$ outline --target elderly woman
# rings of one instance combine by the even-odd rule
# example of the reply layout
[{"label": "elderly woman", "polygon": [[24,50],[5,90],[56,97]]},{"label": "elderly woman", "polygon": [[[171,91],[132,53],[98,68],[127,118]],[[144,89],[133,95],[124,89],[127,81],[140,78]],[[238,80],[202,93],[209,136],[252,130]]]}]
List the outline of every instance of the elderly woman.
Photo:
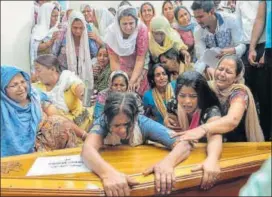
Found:
[{"label": "elderly woman", "polygon": [[35,82],[36,78],[35,80],[34,70],[34,61],[39,55],[44,54],[52,54],[56,55],[58,54],[61,41],[59,39],[59,30],[57,27],[59,19],[59,10],[54,3],[46,2],[40,7],[37,26],[36,24],[32,31],[30,43],[30,49],[31,69],[32,77]]},{"label": "elderly woman", "polygon": [[60,71],[60,66],[58,60],[55,56],[51,55],[43,55],[38,57],[35,61],[35,69],[37,74],[40,81],[35,84],[35,86],[43,91],[49,96],[53,103],[58,109],[58,113],[66,117],[71,120],[79,127],[84,130],[88,130],[92,122],[92,113],[93,108],[87,108],[83,106],[81,101],[83,97],[85,87],[82,81],[72,72],[68,70]]},{"label": "elderly woman", "polygon": [[31,153],[35,151],[46,151],[67,148],[75,147],[75,136],[72,123],[64,118],[56,115],[54,107],[50,103],[47,96],[31,87],[29,75],[18,68],[13,66],[9,66],[1,65],[1,157],[11,156]]},{"label": "elderly woman", "polygon": [[189,156],[191,147],[188,142],[182,141],[178,141],[170,136],[173,132],[162,125],[142,115],[138,115],[138,110],[136,98],[133,94],[116,92],[111,94],[107,100],[105,106],[103,116],[97,120],[95,122],[83,146],[82,153],[81,155],[86,166],[96,173],[101,179],[107,196],[129,196],[130,192],[130,186],[136,185],[138,183],[130,177],[120,172],[103,159],[98,152],[101,147],[105,144],[111,145],[128,144],[132,146],[137,146],[143,144],[148,140],[158,142],[164,145],[168,148],[173,150],[163,160],[156,164],[151,168],[145,171],[144,175],[154,172],[156,189],[161,194],[169,194],[172,189],[172,185],[175,180],[174,167]]},{"label": "elderly woman", "polygon": [[169,0],[167,0],[163,2],[162,7],[162,15],[166,17],[166,18],[169,22],[171,25],[171,26],[175,24],[176,23],[174,15],[174,7],[173,3]]},{"label": "elderly woman", "polygon": [[149,2],[146,2],[142,4],[140,8],[140,17],[143,23],[147,26],[148,30],[149,32],[150,30],[150,24],[151,20],[155,15],[155,9],[153,5]]},{"label": "elderly woman", "polygon": [[76,11],[72,11],[70,15],[68,25],[69,23],[69,28],[67,29],[66,38],[62,44],[61,50],[59,56],[58,54],[58,59],[60,63],[61,70],[67,69],[75,73],[84,81],[85,85],[87,85],[89,89],[93,89],[93,72],[92,68],[91,59],[90,47],[88,41],[88,37],[87,33],[86,24],[84,17],[81,13]]},{"label": "elderly woman", "polygon": [[91,8],[90,5],[86,4],[82,4],[80,8],[80,9],[84,16],[87,23],[90,23],[94,25],[92,26],[93,30],[94,31],[88,32],[88,37],[96,41],[96,42],[99,46],[103,44],[104,42],[104,38],[107,32],[106,30],[108,26],[110,26],[114,21],[114,17],[108,9],[104,8]]},{"label": "elderly woman", "polygon": [[151,54],[153,62],[158,62],[158,56],[172,48],[174,48],[179,51],[184,55],[186,64],[189,65],[191,61],[190,55],[187,50],[188,48],[183,42],[180,37],[178,33],[170,26],[170,24],[167,19],[163,16],[157,16],[159,17],[154,17],[151,21],[151,32],[149,35],[149,50]]},{"label": "elderly woman", "polygon": [[[128,75],[124,72],[120,70],[112,72],[109,78],[109,83],[108,88],[107,88],[102,91],[98,93],[97,100],[95,105],[94,114],[94,118],[95,120],[99,118],[101,116],[104,109],[105,102],[111,92],[126,92],[128,89],[128,84],[129,80]],[[137,99],[137,104],[139,108],[140,113],[143,113],[143,109],[142,102],[140,96],[136,93],[134,93],[134,94]]]},{"label": "elderly woman", "polygon": [[110,74],[111,73],[110,64],[108,53],[105,45],[102,45],[98,50],[97,56],[93,61],[93,65],[94,83],[94,91],[95,89],[98,93],[99,92],[107,88]]},{"label": "elderly woman", "polygon": [[148,84],[146,76],[146,69],[144,69],[145,60],[148,47],[148,31],[146,26],[138,19],[137,12],[136,8],[131,6],[125,5],[119,8],[116,15],[114,23],[109,26],[108,31],[105,38],[105,42],[107,45],[110,58],[111,70],[113,71],[118,70],[122,70],[126,72],[130,78],[129,83],[129,91],[137,91],[141,96],[148,88]]},{"label": "elderly woman", "polygon": [[190,64],[189,66],[185,64],[184,63],[184,58],[180,53],[180,52],[173,48],[172,48],[167,51],[159,56],[159,60],[161,64],[165,66],[170,73],[171,75],[171,81],[174,80],[176,80],[178,76],[186,71],[191,70],[193,70],[193,68]]},{"label": "elderly woman", "polygon": [[243,84],[244,66],[242,60],[238,57],[234,55],[225,55],[220,59],[215,71],[215,80],[210,83],[211,88],[216,94],[219,99],[221,106],[223,115],[220,119],[204,124],[200,127],[183,132],[181,139],[192,140],[197,140],[207,134],[223,134],[224,142],[244,142],[248,141],[255,142],[259,142],[264,141],[264,138],[262,130],[260,126],[253,96],[249,88]]},{"label": "elderly woman", "polygon": [[192,21],[192,17],[190,13],[186,7],[184,6],[178,6],[175,10],[174,12],[175,18],[177,22],[173,27],[179,34],[181,38],[188,47],[188,51],[189,51],[191,55],[193,55],[194,45],[194,34],[193,36],[194,29],[197,24],[195,24],[197,23]]},{"label": "elderly woman", "polygon": [[[166,126],[174,130],[179,131],[184,131],[198,127],[207,122],[210,122],[220,118],[221,117],[220,104],[218,99],[215,94],[210,88],[205,78],[199,73],[195,71],[188,71],[179,76],[176,82],[175,99],[172,99],[167,105],[167,114],[164,120]],[[204,142],[208,140],[207,151],[207,157],[203,163],[194,169],[194,171],[203,169],[203,177],[201,185],[201,188],[208,189],[213,186],[217,179],[220,172],[220,167],[218,163],[219,158],[222,150],[222,136],[217,134],[213,135],[208,135],[203,139],[200,140]],[[176,126],[172,126],[168,121],[172,121]]]},{"label": "elderly woman", "polygon": [[[165,117],[167,111],[166,109],[166,105],[169,100],[174,96],[175,81],[174,81],[170,83],[170,74],[167,69],[165,69],[162,65],[158,64],[155,64],[148,72],[148,78],[149,84],[151,88],[150,90],[146,91],[143,97],[143,102],[147,116],[162,124]],[[147,113],[147,110],[150,111],[150,114]]]}]

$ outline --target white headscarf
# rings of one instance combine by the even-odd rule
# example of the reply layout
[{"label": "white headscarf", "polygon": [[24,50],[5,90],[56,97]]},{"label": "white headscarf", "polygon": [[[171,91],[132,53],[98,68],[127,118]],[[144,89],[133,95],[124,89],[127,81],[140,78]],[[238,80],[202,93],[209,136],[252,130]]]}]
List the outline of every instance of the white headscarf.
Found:
[{"label": "white headscarf", "polygon": [[51,39],[54,32],[58,31],[57,27],[60,17],[58,17],[58,21],[55,26],[54,26],[50,28],[51,19],[51,15],[53,10],[56,6],[55,4],[48,2],[42,5],[39,9],[37,24],[34,27],[32,31],[30,43],[30,54],[31,68],[31,72],[33,73],[35,72],[34,65],[34,61],[37,57],[38,52],[38,48],[41,41],[48,41],[45,39]]},{"label": "white headscarf", "polygon": [[44,39],[46,37],[52,37],[53,33],[56,31],[58,31],[57,24],[58,26],[58,21],[54,27],[50,28],[51,16],[53,10],[56,6],[55,4],[48,2],[46,3],[45,3],[39,8],[39,12],[38,17],[37,24],[33,29],[32,34],[32,38],[38,41],[40,41]]},{"label": "white headscarf", "polygon": [[76,73],[77,63],[77,58],[75,49],[74,40],[71,30],[71,27],[73,22],[76,18],[81,20],[84,26],[84,28],[80,41],[79,52],[78,63],[79,73],[78,73],[80,78],[84,81],[85,85],[87,85],[89,89],[93,89],[94,80],[93,79],[93,73],[91,61],[89,45],[87,31],[85,19],[82,13],[81,13],[77,11],[72,11],[70,15],[68,20],[69,28],[67,29],[66,40],[66,53],[68,66],[68,70],[72,71]]},{"label": "white headscarf", "polygon": [[105,8],[95,8],[94,10],[96,18],[98,25],[98,30],[101,38],[104,42],[104,38],[106,34],[106,30],[114,21],[114,16]]},{"label": "white headscarf", "polygon": [[135,50],[137,37],[138,36],[138,32],[140,25],[143,25],[139,19],[138,23],[133,33],[126,39],[123,38],[123,34],[120,27],[118,18],[124,10],[129,9],[135,9],[136,14],[137,12],[136,8],[133,7],[128,5],[124,5],[119,8],[115,17],[114,22],[108,27],[106,35],[105,34],[104,42],[109,45],[109,46],[117,55],[122,56],[128,56],[132,54]]}]

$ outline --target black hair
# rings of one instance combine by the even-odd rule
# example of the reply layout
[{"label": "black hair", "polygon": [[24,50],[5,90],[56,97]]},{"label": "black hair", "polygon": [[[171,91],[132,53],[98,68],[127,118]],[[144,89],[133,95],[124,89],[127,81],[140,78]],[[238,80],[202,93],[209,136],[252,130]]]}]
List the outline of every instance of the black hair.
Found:
[{"label": "black hair", "polygon": [[184,55],[174,48],[172,48],[163,53],[159,55],[159,62],[161,62],[161,60],[160,60],[162,56],[166,57],[168,59],[174,59],[179,63],[184,62],[185,60]]},{"label": "black hair", "polygon": [[140,10],[141,16],[142,14],[144,4],[145,5],[149,5],[152,9],[154,15],[155,13],[155,9],[153,5],[149,2],[145,2],[141,5]]},{"label": "black hair", "polygon": [[118,17],[118,21],[120,25],[120,21],[122,17],[129,16],[133,17],[135,20],[137,26],[138,20],[138,14],[136,9],[134,8],[129,8],[124,10],[123,10]]},{"label": "black hair", "polygon": [[175,8],[174,13],[175,18],[178,22],[178,14],[181,9],[185,9],[188,13],[190,15],[191,15],[187,8],[183,6],[179,6]]},{"label": "black hair", "polygon": [[[98,52],[102,49],[107,49],[106,45],[104,44],[103,44],[98,48],[97,53],[98,56]],[[108,52],[108,51],[107,50],[107,52]]]},{"label": "black hair", "polygon": [[[216,92],[213,92],[209,86],[207,81],[204,76],[202,76],[199,72],[195,71],[186,71],[178,77],[176,81],[175,98],[175,105],[179,104],[177,102],[179,94],[180,91],[183,86],[191,87],[196,91],[198,99],[198,106],[201,110],[201,116],[204,114],[207,109],[213,106],[217,106],[221,111],[220,103],[215,93]],[[174,106],[173,105],[173,103],[168,102],[171,103],[167,107],[168,111],[172,111],[168,109]],[[175,108],[177,108],[177,106],[174,107]]]},{"label": "black hair", "polygon": [[149,84],[151,88],[151,89],[155,87],[156,85],[154,80],[155,76],[155,72],[156,68],[161,67],[164,69],[168,77],[168,81],[169,83],[171,79],[171,75],[170,73],[166,67],[158,63],[156,64],[150,67],[152,68],[148,69],[148,71],[147,75]]},{"label": "black hair", "polygon": [[35,60],[35,62],[47,68],[48,69],[53,68],[53,66],[56,70],[56,72],[61,73],[60,64],[60,62],[59,62],[57,57],[55,55],[49,54],[46,54],[38,56]]},{"label": "black hair", "polygon": [[170,3],[173,7],[174,6],[172,2],[170,1],[172,0],[167,0],[163,2],[162,7],[162,13],[163,15],[164,7],[166,4],[166,3]]},{"label": "black hair", "polygon": [[[135,94],[126,92],[111,92],[106,100],[104,108],[103,115],[106,127],[105,129],[109,132],[110,132],[110,125],[114,117],[120,113],[121,112],[125,114],[133,125],[139,113],[139,107],[138,107],[136,98]],[[127,127],[132,126],[131,124]],[[128,128],[127,131],[128,133]]]},{"label": "black hair", "polygon": [[222,61],[226,59],[228,59],[233,60],[236,64],[236,76],[238,76],[244,69],[244,64],[241,58],[236,55],[225,55],[219,60],[218,65],[219,66]]},{"label": "black hair", "polygon": [[215,5],[213,0],[206,0],[204,1],[200,0],[196,0],[192,3],[191,8],[194,11],[199,9],[203,9],[203,11],[208,13],[209,12],[216,7],[215,6]]}]

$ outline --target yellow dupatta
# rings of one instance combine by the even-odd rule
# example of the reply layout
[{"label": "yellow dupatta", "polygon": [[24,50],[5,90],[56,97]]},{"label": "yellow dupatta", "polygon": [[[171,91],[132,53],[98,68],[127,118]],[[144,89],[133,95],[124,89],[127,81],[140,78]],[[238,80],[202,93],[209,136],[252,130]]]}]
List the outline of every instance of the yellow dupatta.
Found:
[{"label": "yellow dupatta", "polygon": [[[171,26],[168,20],[163,16],[157,16],[159,17],[154,17],[151,21],[150,25],[149,42],[149,49],[151,53],[151,55],[157,57],[161,54],[174,47],[176,49],[179,51],[183,49],[187,50],[188,48],[184,43],[180,37],[180,36]],[[158,32],[158,31],[162,32],[165,34],[165,38],[163,44],[163,46],[159,45],[155,40],[153,35],[152,32]]]},{"label": "yellow dupatta", "polygon": [[[162,97],[161,96],[161,95],[157,89],[156,87],[152,89],[152,94],[154,101],[154,102],[156,106],[163,118],[165,118],[166,114],[167,114],[167,110]],[[174,92],[171,84],[169,82],[166,88],[165,96],[165,100],[168,101],[174,96]]]}]

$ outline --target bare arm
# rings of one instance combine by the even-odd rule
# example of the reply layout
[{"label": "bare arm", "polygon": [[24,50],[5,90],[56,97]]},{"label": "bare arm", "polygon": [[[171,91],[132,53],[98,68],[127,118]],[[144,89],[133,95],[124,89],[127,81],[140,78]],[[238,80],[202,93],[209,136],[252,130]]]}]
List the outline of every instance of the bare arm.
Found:
[{"label": "bare arm", "polygon": [[52,46],[54,42],[53,40],[49,40],[49,41],[42,43],[40,43],[38,47],[38,51],[42,51]]},{"label": "bare arm", "polygon": [[140,184],[128,176],[124,174],[119,172],[103,159],[98,152],[103,143],[103,141],[102,136],[92,133],[88,135],[88,136],[84,143],[81,155],[86,166],[90,169],[91,169],[102,179],[104,187],[105,192],[107,196],[129,196],[130,194],[130,190],[129,186]]},{"label": "bare arm", "polygon": [[82,152],[81,154],[84,162],[87,167],[95,172],[101,178],[105,177],[107,173],[109,173],[113,171],[115,171],[115,169],[102,158],[98,152],[101,147],[102,147],[103,143],[103,141],[102,136],[99,135],[94,133],[90,133],[86,139],[83,146]]},{"label": "bare arm", "polygon": [[[222,135],[218,134],[213,135],[209,134],[208,133],[207,140],[208,138],[207,151],[207,157],[214,160],[219,160],[222,150]],[[211,122],[215,120],[219,120],[221,118],[219,117],[212,117],[206,122]]]},{"label": "bare arm", "polygon": [[250,46],[250,50],[255,50],[257,44],[263,32],[265,25],[266,7],[266,2],[264,1],[260,2],[259,1],[259,5],[257,14],[252,31]]},{"label": "bare arm", "polygon": [[224,116],[219,119],[205,124],[205,126],[210,134],[222,134],[227,133],[234,130],[239,124],[243,116],[246,109],[245,104],[243,100],[243,98],[237,98],[236,97],[235,102],[231,102],[227,115]]},{"label": "bare arm", "polygon": [[222,134],[227,133],[232,131],[237,127],[241,120],[246,109],[245,103],[243,99],[244,98],[239,97],[235,99],[235,102],[232,102],[228,111],[227,115],[224,116],[218,119],[211,122],[209,122],[198,127],[193,129],[182,132],[177,133],[172,137],[180,136],[181,140],[198,140],[200,139],[207,134],[207,133],[211,135],[218,134]]},{"label": "bare arm", "polygon": [[144,67],[145,55],[143,56],[138,56],[136,57],[136,61],[134,69],[132,73],[130,81],[132,82],[136,82],[137,80],[140,76],[142,72]]},{"label": "bare arm", "polygon": [[182,142],[178,142],[178,143],[172,150],[162,161],[167,162],[168,162],[174,167],[181,162],[186,159],[187,159],[190,154],[192,146],[191,148],[191,146],[188,142],[184,141],[180,141]]},{"label": "bare arm", "polygon": [[113,54],[109,53],[110,63],[111,72],[112,71],[120,70],[119,59],[117,55],[118,54]]}]

